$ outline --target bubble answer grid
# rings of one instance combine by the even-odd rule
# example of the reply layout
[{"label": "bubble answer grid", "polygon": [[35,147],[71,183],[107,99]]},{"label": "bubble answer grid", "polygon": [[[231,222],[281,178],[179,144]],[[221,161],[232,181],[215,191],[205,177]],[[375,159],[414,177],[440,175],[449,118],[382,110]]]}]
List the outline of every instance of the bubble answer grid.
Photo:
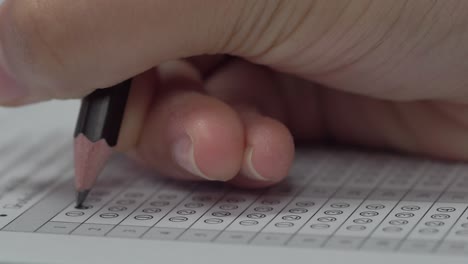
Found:
[{"label": "bubble answer grid", "polygon": [[249,191],[222,184],[178,182],[161,177],[140,167],[121,156],[115,156],[100,178],[87,203],[89,209],[75,209],[73,203],[71,133],[62,129],[65,125],[52,125],[37,130],[32,138],[30,129],[17,119],[10,119],[8,113],[0,111],[0,122],[14,124],[0,135],[0,217],[0,232],[18,232],[80,236],[97,236],[128,239],[166,240],[290,247],[396,252],[468,255],[468,165],[458,163],[449,163],[378,153],[327,149],[299,150],[287,181],[268,189]]},{"label": "bubble answer grid", "polygon": [[[0,180],[0,232],[28,232],[141,239],[178,240],[212,243],[229,243],[254,245],[410,252],[423,252],[467,254],[468,232],[468,181],[467,166],[460,164],[448,164],[381,154],[330,150],[303,151],[298,153],[295,164],[287,181],[268,189],[248,191],[221,184],[177,182],[156,176],[119,156],[115,157],[104,172],[96,187],[90,194],[86,209],[75,209],[73,202],[71,159],[70,146],[62,142],[43,152],[39,159],[20,148],[10,151],[13,156],[20,156],[24,166],[10,166],[2,163],[2,176]],[[46,138],[36,143],[23,142],[25,146],[40,146],[50,140]],[[9,147],[1,145],[0,151]]]}]

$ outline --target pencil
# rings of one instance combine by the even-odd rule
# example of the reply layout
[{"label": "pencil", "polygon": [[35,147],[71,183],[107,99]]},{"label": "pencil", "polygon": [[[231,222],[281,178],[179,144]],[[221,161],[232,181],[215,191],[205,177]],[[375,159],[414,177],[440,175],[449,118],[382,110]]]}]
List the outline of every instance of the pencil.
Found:
[{"label": "pencil", "polygon": [[81,208],[89,193],[112,153],[112,148],[117,145],[120,130],[131,85],[131,80],[128,80],[109,88],[97,90],[85,97],[82,101],[77,123],[74,136],[75,181],[76,195],[76,207]]}]

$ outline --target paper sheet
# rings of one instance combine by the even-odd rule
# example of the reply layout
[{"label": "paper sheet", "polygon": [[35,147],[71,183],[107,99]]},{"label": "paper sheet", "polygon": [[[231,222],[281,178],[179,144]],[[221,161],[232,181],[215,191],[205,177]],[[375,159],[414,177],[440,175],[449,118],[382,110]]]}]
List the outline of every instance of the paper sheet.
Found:
[{"label": "paper sheet", "polygon": [[124,239],[131,245],[132,241],[175,241],[206,244],[247,245],[254,247],[281,248],[311,250],[377,252],[468,257],[468,165],[442,162],[378,153],[326,149],[298,151],[296,161],[286,182],[265,190],[248,191],[221,184],[178,182],[161,177],[136,165],[122,156],[115,156],[103,174],[88,200],[88,209],[74,209],[71,136],[73,121],[67,116],[55,114],[58,110],[45,107],[13,111],[0,110],[0,124],[8,124],[0,136],[0,235],[27,233],[38,236],[102,237],[109,241]]}]

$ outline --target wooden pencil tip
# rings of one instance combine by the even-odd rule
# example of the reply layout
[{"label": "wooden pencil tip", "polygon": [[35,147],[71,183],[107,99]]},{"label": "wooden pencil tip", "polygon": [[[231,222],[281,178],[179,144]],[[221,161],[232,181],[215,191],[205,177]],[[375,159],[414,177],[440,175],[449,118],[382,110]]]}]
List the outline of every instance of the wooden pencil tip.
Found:
[{"label": "wooden pencil tip", "polygon": [[106,163],[112,153],[112,149],[111,148],[104,139],[92,143],[85,135],[79,134],[75,139],[74,160],[75,158],[75,184],[77,191],[82,191],[91,189]]}]

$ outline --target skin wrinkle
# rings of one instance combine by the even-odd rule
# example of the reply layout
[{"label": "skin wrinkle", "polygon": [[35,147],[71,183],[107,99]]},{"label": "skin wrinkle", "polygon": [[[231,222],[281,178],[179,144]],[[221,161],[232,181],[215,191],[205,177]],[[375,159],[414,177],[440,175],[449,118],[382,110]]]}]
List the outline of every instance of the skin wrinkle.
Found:
[{"label": "skin wrinkle", "polygon": [[[389,68],[386,70],[382,70],[380,74],[374,74],[373,83],[381,83],[386,77],[391,76],[393,72],[397,70],[400,65],[418,48],[424,39],[431,31],[432,26],[422,27],[423,28],[427,28],[426,32],[418,39],[412,43],[403,39],[398,46],[399,47],[394,49],[400,51],[398,57],[390,55],[386,59],[374,66],[375,69],[384,68]],[[400,94],[401,91],[405,91],[403,87],[399,88],[395,87],[390,87],[390,89],[386,89],[383,87],[377,90],[373,89],[372,94],[368,89],[367,95],[376,97],[377,98],[391,98],[394,100],[403,100],[407,101],[410,100],[417,99],[418,95],[410,97],[408,94],[402,94],[398,96],[395,96],[395,90]],[[434,4],[429,7],[429,9],[423,15],[415,27],[418,28],[424,23],[424,21],[434,7]],[[413,46],[405,53],[405,46]],[[408,13],[412,14],[411,9]],[[436,22],[431,23],[433,26]]]},{"label": "skin wrinkle", "polygon": [[[394,61],[390,67],[390,69],[379,74],[375,76],[374,83],[380,83],[386,77],[392,75],[392,72],[396,71],[401,64],[403,64],[404,60],[412,54],[416,53],[416,49],[421,47],[420,43],[424,43],[424,41],[431,32],[432,27],[436,24],[438,20],[430,20],[433,21],[430,26],[426,27],[427,29],[423,35],[419,39],[415,41],[411,48],[404,55],[400,56],[400,59]],[[386,94],[381,91],[377,91],[380,97],[390,97],[395,100],[412,100],[415,98],[410,97],[406,94],[396,97],[394,93],[395,90],[393,86],[389,91],[391,95],[387,92]],[[430,7],[424,14],[420,23],[416,26],[419,27],[423,24],[425,19],[429,16],[430,12],[434,9],[436,0],[433,3]],[[402,45],[407,42],[402,41],[399,50],[404,50]],[[385,64],[383,61],[378,67],[384,66]],[[390,59],[386,61],[387,66],[391,61]]]},{"label": "skin wrinkle", "polygon": [[[424,39],[420,38],[415,41],[409,51],[403,55],[400,56],[403,57],[399,60],[395,61],[395,66],[390,67],[392,68],[397,67],[402,61],[404,59],[411,54],[411,51],[414,50],[419,47],[419,43]],[[428,11],[425,12],[422,17],[419,21],[419,23],[416,23],[415,28],[419,28],[424,23],[424,19],[428,16],[429,12],[433,9],[433,6],[431,6]],[[407,39],[402,39],[395,50],[404,51],[404,47],[407,46],[411,46],[409,45],[404,45],[408,43]],[[389,57],[387,60],[380,62],[382,63],[377,64],[376,68],[379,68],[385,65],[388,65],[391,60],[392,56],[389,55]],[[427,28],[426,32],[423,36],[428,36],[431,31],[431,26],[427,27],[423,27],[423,28]],[[413,15],[412,10],[408,10],[409,14]],[[388,73],[386,72],[382,74],[388,75]],[[405,12],[401,12],[402,14]],[[433,22],[432,25],[434,24]]]},{"label": "skin wrinkle", "polygon": [[[330,70],[328,69],[321,72],[316,71],[312,74],[309,74],[309,79],[313,79],[318,82],[325,85],[329,86],[331,85],[326,82],[323,81],[329,76],[326,75],[330,75],[338,72],[343,70],[349,66],[355,64],[363,57],[368,53],[367,49],[366,51],[351,63],[341,64],[337,64],[340,65]],[[300,68],[299,69],[303,68],[304,70],[298,72],[303,72],[303,74],[308,73],[309,71],[306,66],[308,65],[309,60],[307,60],[307,64],[300,64],[296,65],[296,69]],[[351,46],[348,50],[350,50],[359,46],[360,42],[356,42],[355,44]],[[346,54],[342,53],[341,54],[336,56],[337,58],[342,57]],[[372,36],[372,34],[368,32],[367,36]],[[363,41],[367,41],[367,38],[363,38],[362,37]],[[375,27],[375,31],[377,31],[378,27]],[[364,16],[358,16],[361,18]],[[332,61],[334,60],[329,60]]]},{"label": "skin wrinkle", "polygon": [[[312,41],[305,46],[298,49],[294,52],[288,53],[286,57],[275,62],[276,68],[282,69],[278,66],[282,64],[291,58],[299,57],[300,54],[305,54],[307,50],[309,50],[316,46],[318,42],[322,41],[326,36],[336,25],[336,24],[343,15],[347,9],[351,2],[352,1],[347,1],[344,7],[341,8],[336,16],[335,22],[334,22],[327,26],[327,28],[323,29],[319,36],[318,36]],[[315,16],[313,14],[316,10],[316,5],[317,7],[318,0],[314,1],[308,12],[304,16],[303,23],[299,24],[296,31],[303,27],[306,22],[307,18]],[[292,69],[288,67],[288,71],[294,71],[294,68],[304,68],[304,65],[296,65]],[[307,60],[307,64],[311,64],[315,60]],[[266,60],[262,58],[259,58],[255,61],[261,61]],[[265,52],[262,57],[266,57],[267,53]]]},{"label": "skin wrinkle", "polygon": [[[310,0],[308,8],[306,8],[306,10],[305,14],[300,15],[298,20],[293,24],[292,25],[288,25],[288,23],[284,23],[283,28],[279,31],[282,32],[288,32],[285,34],[280,34],[275,44],[276,45],[271,45],[271,48],[266,50],[263,54],[263,55],[270,52],[274,47],[278,47],[281,46],[290,39],[291,39],[294,34],[295,34],[297,29],[301,27],[304,23],[306,19],[312,11],[312,10],[315,6],[317,2],[317,0]],[[287,20],[288,21],[292,20],[296,15],[299,11],[295,10],[298,9],[298,5],[296,4],[294,9],[290,14]],[[294,30],[286,30],[286,28],[291,28]],[[262,54],[260,54],[259,57],[262,57]]]},{"label": "skin wrinkle", "polygon": [[[449,15],[442,16],[442,18],[447,20],[451,24],[448,28],[450,29],[442,31],[444,32],[433,44],[428,46],[426,50],[421,51],[421,55],[419,56],[429,56],[431,52],[435,50],[440,46],[446,43],[446,40],[451,36],[458,36],[458,34],[454,34],[454,32],[456,28],[453,23],[453,18],[455,17],[455,13],[456,13],[461,2],[457,0],[458,6],[457,4],[454,8],[453,6],[453,12]],[[448,7],[452,6],[447,4]],[[467,33],[467,30],[463,31]],[[440,9],[439,12],[441,12]]]},{"label": "skin wrinkle", "polygon": [[[284,19],[280,19],[280,21],[282,21],[281,25],[276,27],[278,30],[277,29],[278,34],[275,34],[272,38],[272,39],[268,45],[268,46],[258,53],[252,56],[254,61],[256,57],[260,57],[263,55],[261,54],[269,53],[270,50],[277,46],[282,33],[287,32],[289,28],[294,28],[294,26],[290,25],[288,25],[288,22],[293,18],[296,13],[295,14],[294,9],[293,7],[293,11],[289,11],[289,15]],[[270,17],[268,23],[266,23],[270,25],[270,29],[275,27],[271,25],[274,18],[275,17],[280,16],[279,12],[283,7],[284,4],[284,9],[287,9],[289,5],[293,5],[291,4],[287,5],[286,6],[284,2],[280,2],[273,12],[269,17]],[[260,35],[259,39],[269,39],[266,37],[261,37],[267,35],[268,27],[267,27],[263,30],[264,32]],[[296,3],[297,5],[297,2],[293,2]],[[275,20],[278,21],[278,19]]]},{"label": "skin wrinkle", "polygon": [[[265,33],[268,29],[274,18],[279,9],[281,2],[275,1],[266,1],[264,5],[262,6],[260,15],[256,17],[258,18],[256,24],[252,24],[244,37],[243,45],[241,45],[238,51],[241,54],[246,54],[246,57],[255,57],[258,50],[265,50],[264,43],[268,44],[269,43],[264,41],[268,39]],[[257,1],[258,3],[262,2]]]},{"label": "skin wrinkle", "polygon": [[[334,23],[330,24],[329,29],[328,27],[327,33],[324,34],[325,36],[331,32],[333,32],[333,29],[336,28],[338,23],[342,18],[348,9],[352,2],[353,1],[347,1],[345,5],[340,9],[339,13],[338,13]],[[344,34],[340,34],[338,38],[334,42],[330,43],[329,51],[330,50],[332,50],[339,42],[343,37]],[[307,47],[307,49],[313,49],[313,46],[317,44],[320,40],[321,39],[317,39],[315,43],[310,43],[312,44]],[[347,29],[351,29],[352,27],[360,18],[358,17],[354,22],[350,23]],[[315,58],[317,59],[313,59],[309,60],[309,63],[313,64],[314,63],[320,59],[320,57]],[[345,29],[343,29],[343,31],[348,31]]]},{"label": "skin wrinkle", "polygon": [[[278,2],[274,7],[270,14],[262,14],[267,17],[263,27],[260,28],[258,34],[254,35],[253,34],[254,40],[250,41],[251,45],[246,45],[245,50],[255,50],[255,46],[259,43],[261,43],[261,40],[265,41],[265,39],[268,39],[266,32],[267,32],[269,27],[272,23],[275,20],[273,20],[278,14],[280,10],[281,6],[285,2]],[[249,43],[249,39],[248,37],[246,43]],[[249,55],[255,57],[256,55],[254,54]],[[269,50],[269,47],[264,48]],[[272,44],[275,41],[271,41]],[[265,8],[266,12],[267,8]]]},{"label": "skin wrinkle", "polygon": [[[360,38],[362,40],[360,41],[358,40],[352,45],[348,48],[343,50],[342,52],[337,54],[336,56],[337,58],[341,58],[345,57],[345,54],[349,54],[351,50],[352,50],[358,47],[360,43],[367,41],[366,35],[367,36],[373,35],[372,34],[372,32],[368,32],[367,34],[363,34],[364,36]],[[362,21],[365,16],[366,12],[367,12],[371,9],[370,8],[374,2],[373,1],[369,1],[368,3],[361,14],[358,17],[353,24],[353,26],[357,25],[360,21]]]},{"label": "skin wrinkle", "polygon": [[[297,57],[301,54],[305,53],[305,51],[311,49],[316,46],[319,41],[326,39],[326,35],[331,32],[333,27],[345,13],[346,9],[350,2],[347,2],[347,5],[339,12],[338,16],[335,20],[336,22],[329,27],[329,29],[324,31],[321,38],[317,38],[317,39],[306,46],[299,49],[296,49],[297,51],[288,55],[291,57]],[[296,71],[300,71],[297,69],[302,69],[307,68],[308,65],[311,64],[310,61],[316,61],[319,59],[317,58],[314,60],[306,60],[306,62],[297,64],[297,63],[289,70]],[[349,30],[360,21],[363,17],[363,15],[358,15],[353,21],[352,23],[347,23]],[[368,10],[372,2],[373,1],[368,1],[369,4],[365,7],[362,13],[363,14]],[[343,38],[345,34],[340,34],[339,40]],[[339,42],[337,41],[334,42],[335,45],[332,44],[332,48]],[[340,58],[343,56],[337,55],[336,58]],[[312,79],[313,75],[310,75]],[[345,29],[341,31],[346,31]],[[334,61],[333,59],[329,61]],[[307,15],[310,16],[310,14]]]},{"label": "skin wrinkle", "polygon": [[[239,21],[234,30],[235,33],[231,40],[235,45],[226,49],[226,52],[232,53],[234,55],[239,54],[243,54],[243,56],[248,56],[248,52],[244,48],[247,42],[249,42],[249,36],[251,36],[260,22],[255,18],[263,18],[267,8],[266,9],[267,1],[248,1],[247,3],[251,4],[252,6],[245,4],[242,14],[245,16],[240,15]],[[255,16],[255,14],[257,11],[259,14]],[[238,39],[237,44],[234,40]]]},{"label": "skin wrinkle", "polygon": [[[293,1],[296,3],[285,19],[274,19],[282,15],[281,11],[286,8],[292,3],[281,1],[270,16],[269,20],[270,28],[280,28],[273,35],[271,40],[267,47],[258,52],[250,57],[250,60],[255,61],[261,61],[261,58],[271,53],[273,50],[289,40],[299,27],[307,17],[317,0],[312,0],[312,4],[308,5],[306,9],[306,15],[301,15],[296,10],[298,5],[298,1]],[[260,34],[259,38],[264,39],[269,39],[263,36],[267,35],[269,29],[265,28],[264,32]],[[282,21],[281,25],[277,27],[270,24],[271,21],[278,21],[278,20]],[[299,16],[299,20],[293,24],[289,23],[297,16]],[[282,7],[284,4],[284,8]]]},{"label": "skin wrinkle", "polygon": [[[449,30],[443,35],[432,45],[431,45],[422,52],[421,53],[420,57],[426,56],[430,56],[430,53],[437,49],[437,47],[443,44],[448,44],[452,40],[452,42],[459,43],[464,42],[458,38],[462,38],[462,34],[457,34],[456,32],[460,25],[453,22],[457,16],[455,14],[458,8],[455,8],[450,16],[446,16],[443,18],[449,17],[448,21],[452,22],[450,27],[449,25]],[[442,91],[441,89],[439,94],[434,95],[443,99],[443,97],[448,97],[447,87],[444,87]],[[431,79],[436,80],[440,77],[444,75],[444,72],[436,72],[430,76]],[[456,71],[464,68],[463,65],[456,65],[454,61],[451,66]],[[454,88],[450,90],[456,91],[464,91],[464,84],[461,84],[461,89]],[[449,49],[445,47],[445,50],[464,50],[462,49],[457,49],[457,46]],[[453,98],[457,93],[453,94],[451,99],[457,99]],[[454,37],[460,40],[457,41],[453,40]],[[448,71],[450,69],[445,69]]]},{"label": "skin wrinkle", "polygon": [[251,12],[252,10],[250,7],[249,9],[247,4],[243,5],[242,5],[241,9],[240,14],[236,19],[229,33],[228,33],[225,41],[221,43],[220,47],[217,49],[219,52],[223,51],[227,53],[233,54],[234,52],[233,51],[237,50],[239,45],[241,45],[241,38],[237,37],[236,37],[242,29],[242,25],[245,14]]},{"label": "skin wrinkle", "polygon": [[[396,11],[397,15],[393,22],[389,25],[387,29],[381,37],[369,48],[359,56],[348,62],[337,67],[329,69],[325,71],[313,73],[316,80],[325,80],[331,75],[339,73],[337,72],[342,72],[351,67],[361,62],[365,58],[371,54],[383,44],[390,34],[394,28],[397,22],[400,20],[402,11],[410,0],[405,0],[400,10]],[[355,46],[357,47],[360,44],[356,42]]]},{"label": "skin wrinkle", "polygon": [[[314,11],[317,4],[318,0],[311,0],[312,3],[310,7],[307,11],[300,19],[295,27],[297,29],[302,28],[306,22],[307,18],[311,16],[311,15]],[[292,37],[297,31],[292,30],[285,38],[285,40],[281,42],[276,46],[279,47],[286,42],[287,39],[292,38]],[[290,57],[294,58],[300,53],[301,53],[307,48],[303,48],[299,50],[297,54],[292,53],[289,55],[287,55],[287,59],[290,59]],[[260,54],[260,58],[259,58],[255,60],[262,61],[261,57],[265,57],[268,53],[272,52],[272,48],[267,52],[262,53],[264,54]],[[277,64],[281,64],[282,59],[278,59],[279,63]]]},{"label": "skin wrinkle", "polygon": [[[420,43],[421,45],[426,40],[427,40],[431,32],[431,28],[432,30],[436,24],[437,25],[443,16],[440,15],[440,14],[436,16],[432,16],[432,19],[429,20],[432,21],[432,22],[425,31],[425,32],[417,42],[416,40],[415,46],[414,44],[413,48],[408,51],[408,54],[416,53],[416,49],[421,47]],[[434,11],[438,13],[436,9],[435,11],[435,7],[439,2],[442,6],[439,10],[443,9],[443,5],[445,4],[445,1],[444,1],[435,0],[431,2],[433,3],[427,11],[426,11],[421,20],[421,24],[417,26],[419,27],[424,24],[424,22],[428,17],[431,12]]]},{"label": "skin wrinkle", "polygon": [[[425,27],[421,27],[422,24],[424,24],[424,20],[429,16],[431,10],[433,10],[437,1],[433,1],[431,6],[429,10],[425,13],[421,22],[417,27],[420,28],[427,28],[424,34],[412,45],[413,47],[407,52],[405,56],[401,56],[401,60],[395,60],[392,67],[387,71],[383,72],[378,76],[376,77],[375,82],[377,83],[386,76],[396,75],[400,65],[404,64],[404,60],[412,54],[416,54],[418,48],[422,49],[422,43],[428,43],[427,38],[432,32],[432,30],[434,27],[443,16],[441,15],[433,15],[438,19],[429,19],[432,23]],[[416,99],[428,99],[440,96],[433,93],[425,96],[425,92],[422,94],[413,94],[415,95],[399,93],[399,95],[392,94],[395,90],[393,86],[388,92],[384,93],[381,91],[379,91],[379,96],[388,98],[390,97],[394,100],[400,100],[408,101]],[[437,80],[440,74],[432,75],[432,79]],[[449,34],[439,39],[447,39]],[[404,91],[403,86],[398,91]],[[439,13],[440,13],[441,8],[439,8]],[[444,90],[443,93],[447,93]],[[402,48],[398,50],[403,50]],[[425,49],[427,50],[431,48]]]},{"label": "skin wrinkle", "polygon": [[[222,36],[220,39],[223,41],[214,41],[212,49],[208,49],[207,54],[219,54],[224,52],[228,52],[228,46],[232,43],[235,38],[234,37],[240,27],[241,23],[241,15],[238,15],[244,13],[246,8],[246,4],[241,6],[241,12],[234,12],[234,6],[236,5],[235,1],[226,1],[224,12],[215,13],[223,18],[228,17],[232,17],[236,15],[234,20],[229,22],[233,24],[226,23],[223,19],[217,19],[226,25],[218,28],[219,32],[214,32],[208,35],[217,36],[215,35]],[[225,56],[223,55],[217,55],[220,56]]]}]

